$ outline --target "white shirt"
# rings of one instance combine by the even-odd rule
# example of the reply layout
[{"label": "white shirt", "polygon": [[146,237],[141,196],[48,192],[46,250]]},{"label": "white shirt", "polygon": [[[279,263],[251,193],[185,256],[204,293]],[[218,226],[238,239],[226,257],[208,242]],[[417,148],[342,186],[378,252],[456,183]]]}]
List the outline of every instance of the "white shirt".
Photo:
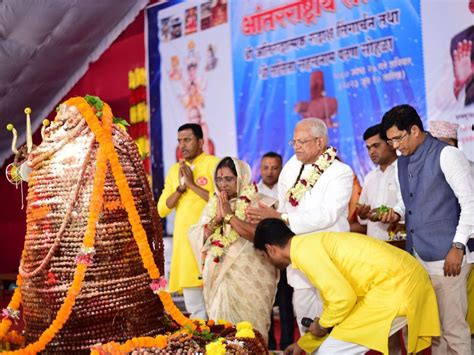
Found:
[{"label": "white shirt", "polygon": [[[474,180],[472,177],[469,162],[462,152],[458,148],[451,146],[447,146],[440,152],[440,167],[448,183],[458,200],[461,209],[460,216],[453,242],[459,242],[465,245],[470,237],[474,237]],[[423,264],[430,274],[441,274],[442,269],[441,265],[444,265],[444,260],[439,261],[425,262]],[[396,181],[398,189],[397,200],[397,204],[394,210],[404,218],[405,214],[405,208],[399,186],[398,173],[396,173]]]},{"label": "white shirt", "polygon": [[474,179],[474,161],[470,161],[469,164],[470,162],[471,174],[471,178]]},{"label": "white shirt", "polygon": [[[297,235],[321,231],[338,231],[349,232],[348,213],[348,205],[352,192],[354,175],[350,167],[337,160],[323,173],[311,190],[307,191],[295,207],[290,204],[286,195],[288,190],[294,186],[302,165],[294,155],[283,168],[278,181],[279,211],[288,215],[290,229]],[[310,288],[314,287],[304,275],[304,274],[290,266],[287,270],[288,283],[296,289]],[[311,164],[306,164],[304,169],[312,169]]]},{"label": "white shirt", "polygon": [[277,200],[278,198],[278,183],[276,184],[271,188],[269,188],[265,183],[264,185],[263,181],[261,181],[257,184],[258,192],[260,193],[268,196],[273,198]]},{"label": "white shirt", "polygon": [[[361,194],[359,199],[359,203],[369,205],[374,209],[383,205],[390,207],[394,207],[397,202],[397,191],[398,191],[395,174],[397,161],[396,160],[383,171],[378,167],[367,174],[363,186]],[[382,240],[388,240],[389,236],[387,230],[390,224],[379,222],[374,222],[369,219],[362,219],[358,218],[360,224],[367,225],[367,235]]]}]

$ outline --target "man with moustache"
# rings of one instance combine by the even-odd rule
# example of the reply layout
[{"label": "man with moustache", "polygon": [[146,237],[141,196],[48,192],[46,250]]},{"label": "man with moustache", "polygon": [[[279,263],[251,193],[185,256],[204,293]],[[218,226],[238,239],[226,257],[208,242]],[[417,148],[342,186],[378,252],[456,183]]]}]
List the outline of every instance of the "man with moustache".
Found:
[{"label": "man with moustache", "polygon": [[367,235],[382,240],[388,240],[389,236],[387,229],[389,225],[376,220],[375,209],[383,205],[390,207],[395,207],[397,200],[397,185],[395,179],[396,161],[397,157],[395,149],[380,137],[381,125],[377,124],[368,128],[363,135],[370,158],[377,167],[366,175],[359,201],[358,211],[357,209],[359,223],[367,226]]},{"label": "man with moustache", "polygon": [[158,210],[160,217],[164,218],[175,208],[176,214],[173,235],[173,246],[169,284],[169,291],[174,293],[182,290],[186,308],[193,318],[207,319],[198,266],[189,241],[188,232],[190,226],[197,223],[206,204],[214,190],[212,181],[215,168],[219,159],[203,152],[203,131],[198,124],[189,123],[178,127],[178,142],[183,158],[171,167],[167,175],[163,191],[158,202]]},{"label": "man with moustache", "polygon": [[264,154],[261,160],[260,169],[261,181],[257,184],[258,192],[278,200],[278,189],[277,184],[280,173],[282,169],[282,157],[278,154],[274,152],[269,152]]},{"label": "man with moustache", "polygon": [[[353,173],[350,167],[336,159],[336,150],[328,145],[327,127],[322,120],[315,118],[307,118],[298,122],[294,130],[293,139],[288,143],[294,148],[295,154],[283,167],[278,183],[279,204],[278,211],[261,204],[257,207],[249,207],[247,213],[252,222],[258,222],[266,218],[277,218],[283,220],[295,234],[301,234],[319,231],[338,231],[349,232],[348,211],[348,206],[353,186]],[[288,282],[294,289],[293,304],[301,334],[306,329],[300,324],[303,317],[315,318],[322,313],[322,303],[318,292],[305,276],[300,272],[290,267],[287,271]]]},{"label": "man with moustache", "polygon": [[407,251],[412,252],[429,274],[436,293],[440,316],[442,335],[433,341],[432,354],[471,354],[471,334],[466,320],[467,304],[467,280],[472,267],[465,259],[466,245],[470,237],[474,237],[474,182],[470,175],[468,161],[460,150],[432,137],[429,133],[424,131],[421,118],[413,107],[405,104],[394,107],[385,114],[382,121],[382,134],[390,144],[402,154],[397,160],[398,180],[400,188],[397,205],[381,217],[382,222],[393,223],[404,217],[407,231]]}]

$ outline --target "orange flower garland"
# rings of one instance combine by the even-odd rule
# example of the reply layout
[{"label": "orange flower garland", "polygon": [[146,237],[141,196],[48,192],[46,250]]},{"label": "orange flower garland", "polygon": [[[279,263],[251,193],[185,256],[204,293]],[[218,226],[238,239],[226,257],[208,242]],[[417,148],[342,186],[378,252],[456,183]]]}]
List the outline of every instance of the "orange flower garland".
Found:
[{"label": "orange flower garland", "polygon": [[9,344],[22,345],[23,345],[25,341],[25,337],[21,335],[17,332],[13,330],[7,334],[3,340],[4,341]]},{"label": "orange flower garland", "polygon": [[[108,160],[124,207],[129,217],[133,235],[139,250],[144,266],[152,280],[160,279],[160,272],[154,261],[152,252],[149,246],[146,233],[141,223],[140,217],[136,209],[133,197],[112,140],[111,129],[113,116],[109,106],[104,104],[102,115],[102,125],[87,101],[80,96],[66,100],[65,105],[76,107],[89,126],[99,144],[96,172],[94,179],[92,195],[89,209],[88,222],[83,241],[82,249],[83,253],[82,258],[77,259],[77,265],[71,286],[64,301],[51,325],[43,332],[37,341],[20,350],[5,353],[9,354],[33,354],[43,351],[49,343],[57,334],[68,320],[77,297],[80,293],[88,266],[91,260],[87,258],[93,256],[95,240],[96,226],[103,204],[103,196]],[[137,347],[155,347],[164,348],[167,344],[167,337],[160,335],[155,338],[148,337],[134,338],[121,345],[114,342],[105,344],[102,348],[113,353],[127,353]],[[168,292],[161,290],[159,296],[164,308],[179,325],[189,327],[193,330],[197,327],[189,318],[185,317],[173,302]],[[12,310],[18,310],[21,302],[21,294],[19,286],[15,291],[9,306]],[[0,339],[4,339],[13,322],[5,317],[0,324]],[[17,285],[21,286],[22,282],[21,276],[17,277]],[[98,350],[92,349],[93,353],[97,354]]]},{"label": "orange flower garland", "polygon": [[155,347],[161,349],[166,347],[168,343],[167,336],[159,335],[155,337],[143,337],[133,338],[127,341],[121,345],[113,341],[101,346],[95,347],[91,349],[91,355],[97,355],[101,354],[105,351],[111,354],[127,354],[131,352],[137,348],[148,348]]},{"label": "orange flower garland", "polygon": [[179,325],[183,326],[187,326],[194,330],[196,326],[190,319],[183,315],[179,309],[174,303],[172,299],[170,294],[166,291],[163,290],[159,292],[159,297],[164,307],[167,312]]},{"label": "orange flower garland", "polygon": [[[73,280],[65,299],[52,323],[41,335],[37,341],[20,350],[5,353],[8,354],[31,354],[43,351],[49,343],[62,328],[69,318],[77,296],[80,292],[88,265],[85,263],[78,263],[75,272]],[[96,224],[99,218],[99,214],[102,208],[103,200],[103,194],[107,165],[107,152],[105,148],[99,147],[97,159],[97,167],[94,179],[92,196],[89,211],[88,223],[83,242],[83,246],[87,248],[93,248],[95,240]],[[110,107],[104,108],[103,123],[104,126],[103,135],[110,134],[112,121],[112,115]]]},{"label": "orange flower garland", "polygon": [[132,194],[127,181],[111,138],[106,135],[99,122],[96,116],[85,99],[81,97],[76,97],[66,101],[66,105],[71,105],[76,107],[84,118],[95,136],[101,147],[103,146],[106,151],[111,167],[112,172],[124,207],[129,217],[129,221],[132,227],[132,232],[138,247],[145,268],[152,279],[159,279],[160,273],[154,261],[153,256],[148,244],[146,233],[141,224],[140,217],[136,209]]},{"label": "orange flower garland", "polygon": [[[15,289],[11,299],[9,303],[8,308],[9,308],[15,311],[18,311],[21,303],[21,294],[20,287],[22,284],[22,279],[20,275],[18,275],[16,280],[17,288]],[[3,339],[2,340],[7,336],[7,332],[8,332],[12,324],[12,320],[6,317],[6,318],[2,319],[0,326],[0,339]]]},{"label": "orange flower garland", "polygon": [[[152,252],[149,246],[146,233],[141,223],[140,217],[137,212],[132,194],[113,144],[110,138],[103,134],[102,129],[96,116],[92,111],[88,103],[81,97],[77,97],[66,101],[66,105],[72,105],[76,107],[85,119],[94,134],[101,147],[105,145],[108,155],[108,157],[116,184],[118,188],[122,203],[129,217],[129,221],[132,227],[132,232],[140,253],[145,268],[148,272],[151,279],[155,280],[160,278],[160,272],[154,261]],[[168,292],[161,290],[159,296],[165,309],[176,322],[182,326],[188,325],[193,329],[197,326],[188,318],[184,316],[180,310],[175,306]]]}]

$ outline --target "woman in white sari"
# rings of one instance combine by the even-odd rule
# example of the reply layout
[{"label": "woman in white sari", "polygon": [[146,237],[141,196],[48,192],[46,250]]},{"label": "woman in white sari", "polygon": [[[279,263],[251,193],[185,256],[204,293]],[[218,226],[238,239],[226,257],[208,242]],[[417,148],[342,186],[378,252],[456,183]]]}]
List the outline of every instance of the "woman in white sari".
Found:
[{"label": "woman in white sari", "polygon": [[199,223],[190,229],[190,239],[198,261],[202,267],[203,287],[205,303],[209,318],[216,320],[222,319],[234,323],[242,321],[249,321],[267,339],[272,308],[276,291],[278,273],[261,252],[255,250],[252,244],[255,226],[245,221],[245,210],[251,202],[256,192],[256,186],[250,183],[251,173],[249,164],[234,158],[226,157],[218,164],[214,177],[214,182],[216,186],[216,195],[212,196],[201,217]]}]

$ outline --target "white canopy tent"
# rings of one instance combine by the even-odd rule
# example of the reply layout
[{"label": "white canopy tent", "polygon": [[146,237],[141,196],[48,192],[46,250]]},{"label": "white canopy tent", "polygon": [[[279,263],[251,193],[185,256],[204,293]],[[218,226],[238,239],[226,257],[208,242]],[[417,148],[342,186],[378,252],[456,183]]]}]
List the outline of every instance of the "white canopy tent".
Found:
[{"label": "white canopy tent", "polygon": [[149,0],[0,0],[0,161],[2,165],[11,154],[11,133],[6,130],[6,123],[13,123],[17,129],[19,134],[18,147],[26,142],[26,125],[24,108],[28,106],[32,109],[32,128],[34,132],[40,125],[42,121],[88,69],[90,63],[95,62],[112,43],[127,27],[147,4]]}]

